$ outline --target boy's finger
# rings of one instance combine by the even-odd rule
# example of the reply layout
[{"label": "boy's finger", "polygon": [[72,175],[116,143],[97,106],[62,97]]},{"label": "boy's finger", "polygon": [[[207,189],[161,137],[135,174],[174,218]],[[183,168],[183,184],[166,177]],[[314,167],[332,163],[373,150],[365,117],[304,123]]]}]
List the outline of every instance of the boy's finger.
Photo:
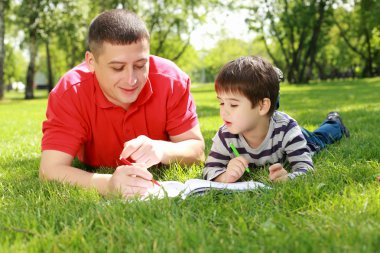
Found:
[{"label": "boy's finger", "polygon": [[247,167],[248,167],[248,162],[244,157],[240,156],[236,158],[243,166],[244,168]]},{"label": "boy's finger", "polygon": [[269,176],[271,180],[274,180],[280,178],[284,176],[288,176],[286,175],[288,174],[286,170],[282,169],[283,170],[277,170],[271,173],[270,174]]},{"label": "boy's finger", "polygon": [[273,180],[273,181],[278,182],[283,182],[288,180],[288,175],[286,175],[288,174],[284,175]]},{"label": "boy's finger", "polygon": [[269,167],[269,172],[272,173],[276,172],[277,171],[282,169],[283,168],[281,164],[280,163],[276,163],[274,164]]}]

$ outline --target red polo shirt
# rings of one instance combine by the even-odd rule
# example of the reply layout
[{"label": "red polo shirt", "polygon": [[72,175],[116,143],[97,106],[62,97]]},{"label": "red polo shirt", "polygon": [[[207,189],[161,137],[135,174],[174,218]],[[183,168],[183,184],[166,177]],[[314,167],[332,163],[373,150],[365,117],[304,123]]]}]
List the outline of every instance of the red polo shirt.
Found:
[{"label": "red polo shirt", "polygon": [[49,96],[46,115],[47,119],[43,123],[42,150],[58,150],[77,157],[86,164],[97,167],[99,166],[116,167],[116,163],[123,148],[124,143],[141,135],[145,135],[156,140],[168,140],[169,136],[179,135],[189,130],[198,124],[194,101],[190,93],[190,78],[173,63],[163,58],[151,56],[150,61],[149,77],[137,100],[126,110],[110,102],[103,94],[94,74],[90,72],[85,63],[80,64],[64,75]]}]

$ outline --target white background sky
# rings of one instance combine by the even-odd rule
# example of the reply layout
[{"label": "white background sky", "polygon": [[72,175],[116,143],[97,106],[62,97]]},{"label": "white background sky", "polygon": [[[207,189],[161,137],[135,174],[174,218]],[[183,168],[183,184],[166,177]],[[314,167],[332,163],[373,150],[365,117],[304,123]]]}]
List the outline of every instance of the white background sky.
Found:
[{"label": "white background sky", "polygon": [[209,49],[215,46],[218,40],[225,38],[234,38],[241,39],[247,41],[251,40],[254,36],[253,32],[249,32],[247,24],[245,22],[245,18],[249,16],[247,11],[235,11],[231,12],[227,11],[221,12],[219,10],[211,13],[210,12],[207,22],[203,25],[199,27],[192,33],[191,38],[191,43],[197,50],[204,49]]}]

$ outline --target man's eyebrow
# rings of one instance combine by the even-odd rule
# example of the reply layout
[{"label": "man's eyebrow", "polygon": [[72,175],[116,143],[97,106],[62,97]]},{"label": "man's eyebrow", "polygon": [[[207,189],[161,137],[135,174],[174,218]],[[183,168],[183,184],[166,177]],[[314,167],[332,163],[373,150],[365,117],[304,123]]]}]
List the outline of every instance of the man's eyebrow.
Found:
[{"label": "man's eyebrow", "polygon": [[[126,64],[126,62],[124,61],[113,60],[109,62],[107,63],[109,64]],[[144,58],[140,59],[134,62],[134,63],[147,62],[148,62],[148,59]]]}]

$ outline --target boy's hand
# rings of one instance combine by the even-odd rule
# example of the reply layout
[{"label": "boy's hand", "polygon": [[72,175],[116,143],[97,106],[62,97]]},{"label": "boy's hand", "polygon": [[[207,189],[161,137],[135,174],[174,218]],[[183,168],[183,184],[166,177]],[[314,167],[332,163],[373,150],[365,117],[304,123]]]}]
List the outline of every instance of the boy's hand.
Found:
[{"label": "boy's hand", "polygon": [[227,170],[216,178],[215,179],[214,181],[228,183],[236,182],[244,173],[244,172],[248,166],[248,163],[246,159],[241,156],[234,158],[230,160],[227,166]]},{"label": "boy's hand", "polygon": [[126,198],[138,195],[142,195],[150,188],[154,186],[151,181],[153,177],[151,173],[147,169],[146,167],[138,164],[132,165],[125,165],[117,167],[110,180],[108,184],[108,192],[119,192]]},{"label": "boy's hand", "polygon": [[269,167],[269,176],[270,180],[274,181],[275,182],[287,181],[289,179],[288,177],[288,173],[283,167],[280,163],[275,163]]}]

